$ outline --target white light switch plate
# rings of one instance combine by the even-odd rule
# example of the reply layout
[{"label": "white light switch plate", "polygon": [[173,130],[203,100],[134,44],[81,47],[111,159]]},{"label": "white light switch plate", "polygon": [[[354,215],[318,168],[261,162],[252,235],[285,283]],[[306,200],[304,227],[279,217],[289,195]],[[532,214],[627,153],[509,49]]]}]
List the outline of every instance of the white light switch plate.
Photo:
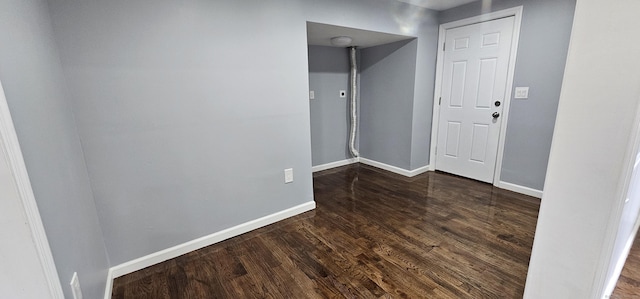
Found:
[{"label": "white light switch plate", "polygon": [[311,100],[315,99],[315,93],[313,90],[309,92],[309,99]]},{"label": "white light switch plate", "polygon": [[524,99],[528,98],[529,87],[516,87],[515,90],[515,94],[514,98],[517,99]]},{"label": "white light switch plate", "polygon": [[289,183],[293,182],[293,169],[291,168],[284,170],[284,175],[285,183]]}]

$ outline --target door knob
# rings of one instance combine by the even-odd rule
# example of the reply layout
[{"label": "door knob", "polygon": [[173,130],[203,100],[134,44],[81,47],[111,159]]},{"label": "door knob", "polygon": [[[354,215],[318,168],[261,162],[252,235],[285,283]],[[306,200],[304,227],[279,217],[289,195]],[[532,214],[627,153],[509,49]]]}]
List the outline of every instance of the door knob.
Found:
[{"label": "door knob", "polygon": [[497,112],[494,112],[492,115],[493,118],[497,118],[501,115]]}]

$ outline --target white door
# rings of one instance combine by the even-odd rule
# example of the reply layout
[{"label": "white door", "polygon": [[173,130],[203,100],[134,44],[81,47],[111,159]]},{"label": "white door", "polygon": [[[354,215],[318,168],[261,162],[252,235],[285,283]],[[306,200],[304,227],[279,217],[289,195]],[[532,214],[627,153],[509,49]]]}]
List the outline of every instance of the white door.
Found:
[{"label": "white door", "polygon": [[489,183],[493,182],[500,131],[502,110],[507,91],[507,77],[514,23],[514,16],[446,30],[442,87],[436,155],[436,169]]}]

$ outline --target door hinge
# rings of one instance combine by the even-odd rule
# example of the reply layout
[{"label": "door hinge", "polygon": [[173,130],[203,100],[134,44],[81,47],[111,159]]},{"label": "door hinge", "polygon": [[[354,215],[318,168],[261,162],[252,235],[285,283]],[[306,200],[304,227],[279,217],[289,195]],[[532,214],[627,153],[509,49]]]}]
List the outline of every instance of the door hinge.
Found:
[{"label": "door hinge", "polygon": [[441,96],[439,99],[439,105],[441,105]]}]

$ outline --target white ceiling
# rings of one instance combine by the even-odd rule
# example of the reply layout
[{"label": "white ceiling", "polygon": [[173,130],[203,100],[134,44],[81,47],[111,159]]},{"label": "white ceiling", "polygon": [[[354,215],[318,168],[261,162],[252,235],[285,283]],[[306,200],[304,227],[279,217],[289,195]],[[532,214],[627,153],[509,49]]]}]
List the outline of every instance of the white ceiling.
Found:
[{"label": "white ceiling", "polygon": [[324,46],[332,46],[330,40],[332,37],[341,36],[347,36],[353,39],[351,46],[356,46],[360,48],[363,48],[380,45],[394,42],[414,38],[409,36],[398,35],[372,31],[358,29],[324,24],[307,22],[307,37],[309,45]]},{"label": "white ceiling", "polygon": [[[307,37],[309,45],[326,46],[332,46],[330,41],[331,37],[346,36],[353,38],[352,46],[363,48],[385,44],[412,38],[413,37],[358,29],[317,23],[307,22]],[[398,1],[430,9],[439,11],[448,9],[476,1],[481,0],[396,0]]]},{"label": "white ceiling", "polygon": [[418,6],[430,9],[439,11],[444,10],[455,7],[472,2],[479,0],[396,0],[398,1],[412,4]]}]

